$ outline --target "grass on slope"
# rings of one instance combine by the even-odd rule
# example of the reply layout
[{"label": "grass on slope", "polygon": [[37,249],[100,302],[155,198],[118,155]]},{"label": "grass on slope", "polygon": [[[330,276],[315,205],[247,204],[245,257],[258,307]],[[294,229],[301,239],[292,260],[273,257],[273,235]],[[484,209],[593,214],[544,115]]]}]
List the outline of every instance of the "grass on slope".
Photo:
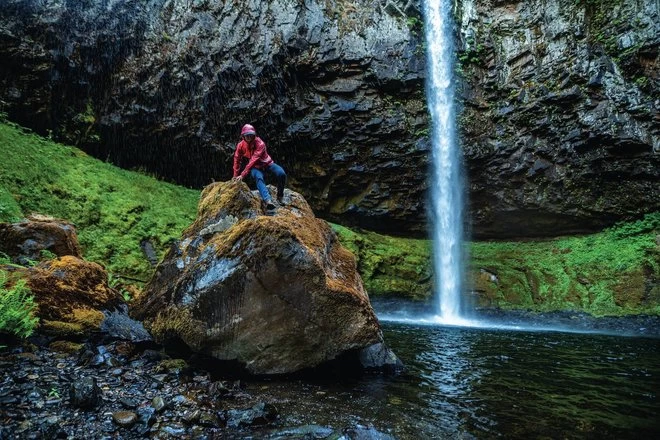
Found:
[{"label": "grass on slope", "polygon": [[660,213],[652,213],[638,221],[618,224],[599,233],[577,237],[569,237],[540,242],[489,242],[473,243],[471,248],[472,265],[476,288],[487,296],[491,304],[505,308],[519,308],[540,311],[567,310],[582,310],[598,316],[644,313],[649,314],[660,314],[660,246],[656,242],[660,226]]},{"label": "grass on slope", "polygon": [[181,233],[195,218],[199,192],[169,184],[141,174],[121,169],[93,158],[75,148],[58,144],[33,134],[13,124],[0,122],[0,221],[16,221],[24,215],[34,212],[68,220],[76,225],[80,242],[86,259],[104,264],[109,271],[115,274],[147,280],[153,270],[139,246],[143,240],[150,240],[161,257],[171,241],[179,238]]},{"label": "grass on slope", "polygon": [[431,268],[429,263],[431,252],[431,244],[429,240],[393,237],[383,235],[371,232],[357,232],[339,225],[331,224],[341,243],[356,256],[359,272],[363,280],[365,288],[370,295],[379,295],[394,296],[416,300],[428,300],[431,287]]}]

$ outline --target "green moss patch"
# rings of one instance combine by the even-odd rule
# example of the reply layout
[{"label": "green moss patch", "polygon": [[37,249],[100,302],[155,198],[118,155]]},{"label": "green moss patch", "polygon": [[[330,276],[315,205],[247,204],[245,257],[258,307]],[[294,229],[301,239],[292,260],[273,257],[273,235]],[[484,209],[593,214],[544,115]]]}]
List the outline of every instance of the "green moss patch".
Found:
[{"label": "green moss patch", "polygon": [[10,192],[7,190],[0,184],[0,222],[7,222],[11,223],[19,221],[23,216],[23,214],[20,207]]},{"label": "green moss patch", "polygon": [[582,310],[597,316],[636,314],[660,314],[660,301],[658,297],[658,281],[660,277],[660,250],[656,241],[660,227],[660,213],[653,213],[636,222],[623,223],[599,233],[580,237],[570,237],[541,242],[484,242],[471,244],[471,272],[473,284],[480,295],[481,305],[540,311],[571,310]]},{"label": "green moss patch", "polygon": [[432,289],[431,282],[431,269],[430,265],[431,245],[429,240],[403,238],[386,236],[370,232],[357,232],[333,223],[332,227],[338,235],[341,244],[346,247],[356,256],[358,268],[369,296],[376,296],[380,295],[401,297],[417,300],[425,300],[429,298]]},{"label": "green moss patch", "polygon": [[25,214],[35,212],[69,220],[75,224],[86,259],[104,264],[111,273],[147,280],[153,270],[139,245],[148,239],[162,256],[171,241],[179,238],[182,230],[194,220],[200,191],[178,187],[138,173],[124,170],[92,158],[76,148],[61,145],[28,132],[10,123],[0,123],[0,146],[3,156],[0,166],[0,220],[13,221]]}]

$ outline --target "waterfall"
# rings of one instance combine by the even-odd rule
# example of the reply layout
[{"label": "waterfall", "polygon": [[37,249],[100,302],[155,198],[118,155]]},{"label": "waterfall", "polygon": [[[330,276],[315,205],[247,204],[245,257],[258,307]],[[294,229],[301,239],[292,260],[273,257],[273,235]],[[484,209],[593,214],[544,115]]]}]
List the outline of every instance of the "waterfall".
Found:
[{"label": "waterfall", "polygon": [[461,298],[463,274],[462,265],[463,226],[462,215],[463,205],[460,157],[456,140],[453,75],[454,62],[452,25],[453,21],[451,8],[454,0],[424,0],[425,27],[427,50],[427,74],[426,91],[432,127],[432,179],[431,184],[435,286],[437,298],[437,317],[440,322],[451,324],[460,324],[462,315]]}]

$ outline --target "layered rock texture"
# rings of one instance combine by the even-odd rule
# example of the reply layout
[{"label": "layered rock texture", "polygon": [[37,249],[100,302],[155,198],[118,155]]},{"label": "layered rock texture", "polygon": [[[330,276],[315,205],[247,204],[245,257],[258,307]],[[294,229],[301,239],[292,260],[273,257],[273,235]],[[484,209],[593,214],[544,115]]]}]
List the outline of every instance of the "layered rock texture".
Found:
[{"label": "layered rock texture", "polygon": [[[0,100],[10,118],[39,131],[84,147],[88,152],[126,167],[139,167],[184,184],[198,186],[230,176],[231,153],[242,123],[255,123],[275,159],[287,169],[293,188],[301,192],[320,216],[384,232],[423,233],[426,227],[426,170],[429,152],[424,87],[425,78],[423,28],[418,1],[290,1],[286,0],[217,2],[208,0],[49,1],[5,0],[0,11]],[[548,0],[540,1],[464,0],[456,3],[457,83],[465,109],[459,119],[468,177],[472,230],[477,237],[544,236],[596,230],[619,219],[634,218],[660,208],[657,101],[659,6],[654,0]]]},{"label": "layered rock texture", "polygon": [[465,0],[460,8],[461,42],[459,56],[463,79],[462,95],[465,105],[460,121],[470,185],[471,214],[476,236],[512,237],[558,235],[598,229],[618,219],[637,216],[660,209],[660,140],[658,108],[658,44],[660,40],[660,13],[657,1],[572,1],[568,0],[496,1]]},{"label": "layered rock texture", "polygon": [[245,1],[131,0],[120,2],[58,0],[46,3],[29,0],[6,0],[0,11],[0,56],[7,61],[0,68],[0,96],[11,119],[84,147],[88,152],[122,166],[143,168],[180,183],[199,187],[231,176],[231,155],[243,123],[253,122],[275,160],[286,168],[294,188],[303,192],[318,213],[362,222],[367,226],[422,230],[425,225],[424,195],[427,143],[421,135],[427,125],[424,101],[422,35],[411,31],[421,20],[408,23],[405,10],[416,15],[415,5],[365,1]]},{"label": "layered rock texture", "polygon": [[287,206],[280,207],[273,216],[265,216],[258,195],[251,193],[244,183],[223,182],[210,185],[202,193],[196,221],[185,231],[181,241],[172,247],[133,308],[136,317],[145,321],[157,341],[167,345],[182,341],[189,349],[223,360],[237,361],[253,374],[270,374],[289,373],[333,359],[347,352],[355,352],[382,342],[379,325],[360,280],[353,255],[339,244],[336,236],[325,221],[315,218],[309,206],[299,194],[286,190]]}]

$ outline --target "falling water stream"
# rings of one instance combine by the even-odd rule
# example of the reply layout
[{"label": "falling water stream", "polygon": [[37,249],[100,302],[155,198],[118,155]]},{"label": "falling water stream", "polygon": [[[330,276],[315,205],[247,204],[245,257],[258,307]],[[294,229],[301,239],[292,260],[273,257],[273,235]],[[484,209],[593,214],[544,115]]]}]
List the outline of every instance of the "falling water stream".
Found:
[{"label": "falling water stream", "polygon": [[462,214],[463,207],[459,153],[456,139],[453,76],[453,58],[451,0],[426,0],[424,3],[428,69],[427,98],[432,124],[432,194],[433,244],[435,279],[435,287],[439,301],[436,310],[439,322],[447,324],[460,324],[462,320],[461,296],[462,286],[462,262],[461,249],[463,241]]}]

